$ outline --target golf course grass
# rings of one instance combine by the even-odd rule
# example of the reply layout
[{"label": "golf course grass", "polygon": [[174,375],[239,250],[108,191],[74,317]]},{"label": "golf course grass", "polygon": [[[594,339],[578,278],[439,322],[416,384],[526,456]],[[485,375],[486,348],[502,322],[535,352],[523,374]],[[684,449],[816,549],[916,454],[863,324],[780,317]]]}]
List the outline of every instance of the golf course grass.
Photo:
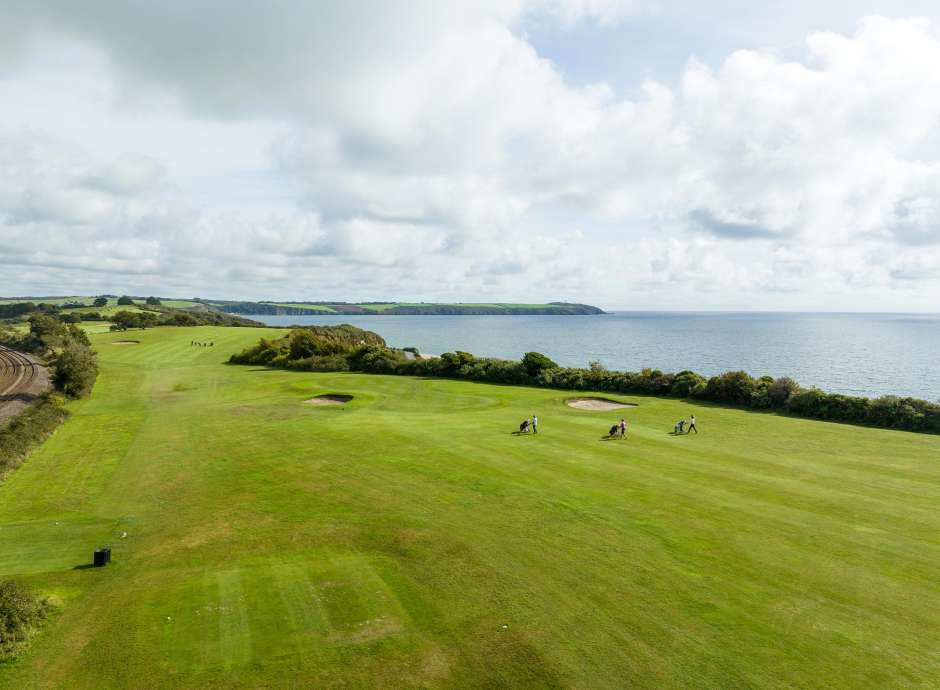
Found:
[{"label": "golf course grass", "polygon": [[[1,688],[179,688],[213,687],[935,688],[940,686],[940,437],[810,421],[673,400],[626,396],[636,407],[598,413],[568,407],[571,392],[389,376],[302,373],[223,364],[230,355],[276,330],[200,327],[94,334],[102,369],[92,398],[68,404],[73,417],[0,487],[0,580],[13,576],[56,601],[56,611],[23,655],[0,668]],[[673,423],[694,413],[701,434],[672,436]],[[88,569],[95,546],[113,548],[112,565]],[[622,415],[630,422],[628,439],[601,440]],[[540,434],[513,435],[523,417],[538,414]],[[341,405],[309,405],[305,400],[324,395],[353,397]],[[109,342],[139,339],[134,347],[111,347]]]}]

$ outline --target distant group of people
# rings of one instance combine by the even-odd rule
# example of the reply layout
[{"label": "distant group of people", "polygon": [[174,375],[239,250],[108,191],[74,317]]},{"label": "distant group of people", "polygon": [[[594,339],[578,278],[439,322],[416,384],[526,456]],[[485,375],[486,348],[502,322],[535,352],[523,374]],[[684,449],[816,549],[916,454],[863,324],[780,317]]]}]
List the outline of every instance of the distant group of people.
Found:
[{"label": "distant group of people", "polygon": [[[679,420],[674,427],[673,435],[687,434],[693,432],[698,433],[695,416],[693,413],[687,423],[685,419]],[[610,427],[606,438],[626,438],[627,434],[628,426],[627,422],[625,418],[621,418],[620,422]],[[537,416],[533,414],[531,419],[524,419],[519,426],[519,433],[523,434],[530,432],[538,434],[538,420]]]},{"label": "distant group of people", "polygon": [[519,433],[526,433],[531,430],[531,432],[537,434],[538,432],[538,420],[537,416],[533,414],[531,420],[527,418],[520,424],[519,429]]},{"label": "distant group of people", "polygon": [[209,347],[214,346],[214,342],[208,342],[208,343],[196,341],[191,341],[191,346]]},{"label": "distant group of people", "polygon": [[688,423],[683,419],[676,422],[674,429],[674,434],[677,435],[685,433],[691,433],[693,430],[697,434],[696,420],[694,415],[691,415]]}]

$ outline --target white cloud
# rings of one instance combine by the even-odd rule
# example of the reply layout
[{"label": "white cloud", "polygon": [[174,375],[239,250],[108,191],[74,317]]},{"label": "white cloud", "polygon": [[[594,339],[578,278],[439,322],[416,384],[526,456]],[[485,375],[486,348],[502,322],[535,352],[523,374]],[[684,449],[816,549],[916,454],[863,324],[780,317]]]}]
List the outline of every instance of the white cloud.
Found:
[{"label": "white cloud", "polygon": [[[673,87],[647,79],[628,97],[603,84],[572,85],[560,67],[539,56],[520,29],[530,20],[615,25],[654,8],[646,3],[546,0],[532,3],[274,3],[268,6],[202,4],[183,14],[149,3],[38,3],[0,10],[0,25],[25,38],[1,55],[0,90],[28,96],[29,85],[16,80],[54,43],[80,51],[84,80],[99,85],[96,109],[81,103],[84,118],[112,118],[124,148],[65,139],[21,128],[13,106],[0,120],[0,250],[20,292],[49,283],[35,269],[45,265],[68,284],[68,268],[100,274],[100,289],[149,284],[148,292],[178,290],[260,298],[301,292],[310,297],[573,298],[613,305],[771,306],[843,306],[861,293],[893,307],[906,306],[915,291],[923,307],[940,297],[940,145],[940,44],[933,26],[922,20],[865,19],[854,35],[813,32],[799,61],[768,51],[738,51],[712,67],[692,58]],[[269,162],[236,145],[242,132],[246,141],[270,140]],[[227,132],[214,146],[197,147],[201,131]],[[23,120],[39,110],[30,98],[21,98]],[[47,59],[43,78],[65,67]],[[103,144],[108,127],[99,120],[93,127]],[[198,162],[181,169],[181,156]]]}]

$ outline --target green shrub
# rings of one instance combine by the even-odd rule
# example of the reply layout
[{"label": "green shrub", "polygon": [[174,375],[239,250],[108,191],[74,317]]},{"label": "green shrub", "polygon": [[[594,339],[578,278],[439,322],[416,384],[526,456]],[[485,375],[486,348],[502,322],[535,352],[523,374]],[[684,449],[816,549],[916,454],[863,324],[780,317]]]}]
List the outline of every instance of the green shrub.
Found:
[{"label": "green shrub", "polygon": [[53,381],[56,387],[70,397],[79,398],[87,396],[91,391],[97,376],[97,357],[88,345],[76,339],[69,339],[54,360],[54,368]]},{"label": "green shrub", "polygon": [[545,355],[537,352],[526,352],[522,359],[522,365],[528,375],[534,378],[539,376],[543,371],[558,368],[557,364]]},{"label": "green shrub", "polygon": [[774,380],[768,390],[768,394],[772,407],[781,407],[785,406],[792,395],[799,391],[799,386],[796,381],[788,377],[781,377]]},{"label": "green shrub", "polygon": [[745,406],[750,404],[757,386],[755,381],[750,375],[743,371],[724,372],[709,379],[707,385],[706,392],[708,399],[718,402],[725,402]]},{"label": "green shrub", "polygon": [[23,586],[15,581],[10,580],[0,582],[0,660],[12,657],[20,645],[29,639],[39,627],[46,616],[50,606],[47,600],[39,599]]},{"label": "green shrub", "polygon": [[693,390],[700,385],[704,386],[706,382],[705,378],[698,374],[688,370],[684,370],[675,375],[670,392],[673,395],[679,397],[687,397],[691,395]]}]

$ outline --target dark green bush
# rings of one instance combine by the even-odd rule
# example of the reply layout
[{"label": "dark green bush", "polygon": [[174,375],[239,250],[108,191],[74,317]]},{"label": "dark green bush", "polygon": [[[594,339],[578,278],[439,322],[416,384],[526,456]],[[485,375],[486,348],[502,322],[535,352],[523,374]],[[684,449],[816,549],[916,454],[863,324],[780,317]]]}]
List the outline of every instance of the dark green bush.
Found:
[{"label": "dark green bush", "polygon": [[160,325],[161,319],[159,315],[153,312],[147,311],[129,311],[126,310],[115,313],[111,318],[112,324],[111,331],[124,331],[134,328],[144,329]]},{"label": "dark green bush", "polygon": [[706,379],[697,373],[688,370],[684,370],[675,375],[673,379],[673,383],[670,392],[671,394],[678,397],[689,397],[697,387],[706,385]]},{"label": "dark green bush", "polygon": [[749,405],[756,388],[756,381],[744,371],[733,371],[709,378],[706,389],[706,397],[711,400],[745,406]]},{"label": "dark green bush", "polygon": [[79,398],[87,396],[91,391],[97,376],[97,357],[93,350],[86,344],[76,339],[69,339],[55,358],[53,380],[56,387],[70,397]]},{"label": "dark green bush", "polygon": [[526,352],[522,359],[522,365],[528,375],[535,378],[545,371],[558,368],[557,364],[545,355],[537,352]]},{"label": "dark green bush", "polygon": [[783,407],[788,401],[793,394],[799,391],[799,386],[796,381],[788,377],[781,377],[774,380],[768,389],[768,394],[770,401],[772,407]]},{"label": "dark green bush", "polygon": [[23,642],[27,641],[38,628],[46,617],[50,606],[47,600],[39,599],[23,586],[15,581],[10,580],[0,582],[0,660],[12,657]]}]

